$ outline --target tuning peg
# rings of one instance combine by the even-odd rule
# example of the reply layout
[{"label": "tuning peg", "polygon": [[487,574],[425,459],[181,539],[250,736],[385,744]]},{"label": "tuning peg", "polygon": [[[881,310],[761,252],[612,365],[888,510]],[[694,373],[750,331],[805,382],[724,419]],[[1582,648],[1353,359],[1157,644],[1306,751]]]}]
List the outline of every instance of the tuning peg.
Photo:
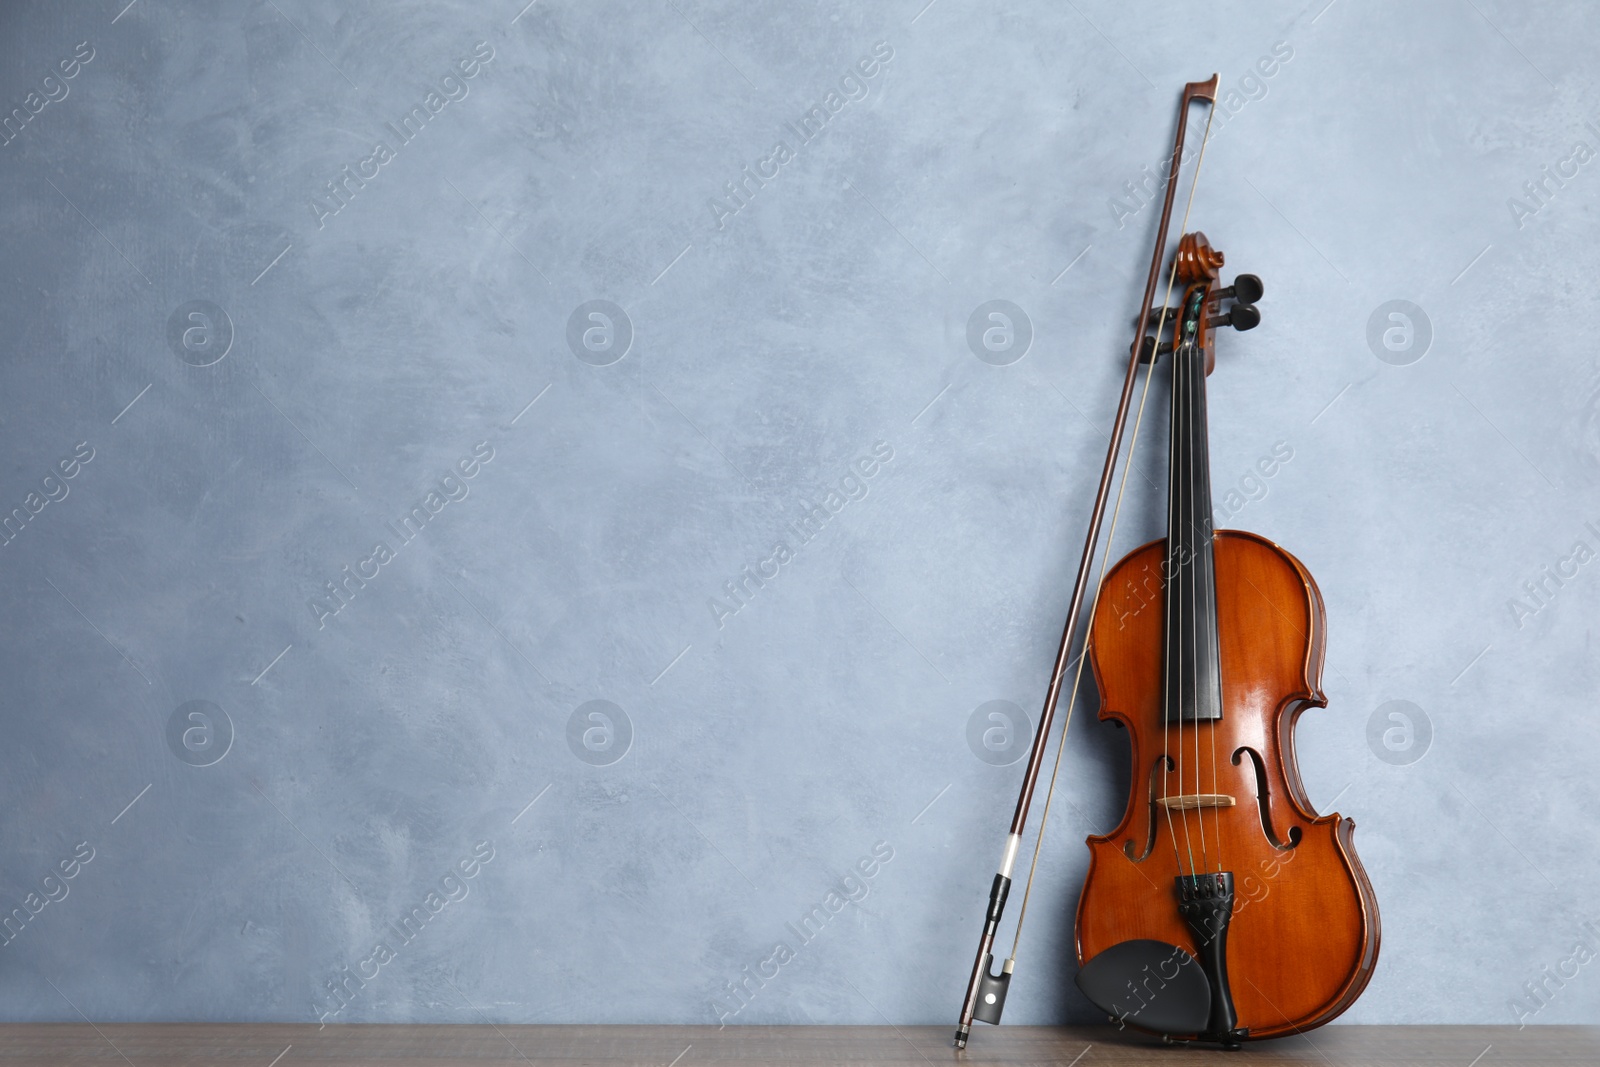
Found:
[{"label": "tuning peg", "polygon": [[1217,292],[1218,299],[1232,297],[1240,304],[1253,304],[1261,298],[1264,292],[1263,284],[1258,276],[1251,274],[1240,274],[1234,280],[1234,284]]},{"label": "tuning peg", "polygon": [[1261,318],[1259,311],[1254,306],[1244,303],[1235,303],[1227,313],[1209,318],[1208,325],[1212,328],[1228,326],[1240,331],[1247,331],[1259,325]]},{"label": "tuning peg", "polygon": [[1172,343],[1168,341],[1162,341],[1158,343],[1156,338],[1151,336],[1145,336],[1140,343],[1140,350],[1139,361],[1143,363],[1155,363],[1162,355],[1169,355],[1173,349]]}]

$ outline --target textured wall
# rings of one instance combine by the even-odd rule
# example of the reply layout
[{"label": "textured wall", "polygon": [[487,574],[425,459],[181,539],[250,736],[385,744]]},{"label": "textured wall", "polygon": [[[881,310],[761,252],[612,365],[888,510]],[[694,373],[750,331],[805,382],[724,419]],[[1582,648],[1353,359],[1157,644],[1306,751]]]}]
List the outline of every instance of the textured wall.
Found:
[{"label": "textured wall", "polygon": [[[1330,707],[1302,721],[1303,775],[1317,804],[1350,815],[1384,912],[1384,957],[1351,1022],[1578,1022],[1600,1011],[1595,752],[1600,512],[1600,377],[1592,354],[1600,137],[1599,12],[1580,4],[1171,5],[1161,16],[1118,3],[642,3],[110,3],[8,5],[0,38],[5,352],[0,588],[8,605],[0,816],[0,1016],[7,1018],[948,1023],[954,1017],[1021,767],[986,727],[1039,713],[1156,214],[1137,188],[1163,157],[1181,82],[1221,71],[1225,95],[1191,221],[1268,287],[1259,331],[1225,337],[1212,383],[1213,465],[1223,523],[1268,534],[1304,559],[1328,598]],[[1083,713],[1075,721],[1008,1022],[1091,1019],[1070,981],[1070,922],[1089,832],[1112,824],[1127,792],[1124,743]],[[1117,548],[1160,535],[1164,429],[1147,422]],[[1012,302],[1010,336],[982,337],[992,300]],[[748,969],[773,974],[741,1005],[728,990]]]}]

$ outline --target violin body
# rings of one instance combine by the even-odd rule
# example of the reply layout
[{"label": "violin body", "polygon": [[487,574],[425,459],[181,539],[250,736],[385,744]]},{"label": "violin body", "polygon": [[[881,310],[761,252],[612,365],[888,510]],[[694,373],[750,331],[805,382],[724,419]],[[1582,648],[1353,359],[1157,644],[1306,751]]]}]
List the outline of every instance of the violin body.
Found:
[{"label": "violin body", "polygon": [[[1090,662],[1101,697],[1100,715],[1127,728],[1132,754],[1131,796],[1121,823],[1107,835],[1089,837],[1090,865],[1077,910],[1077,953],[1081,964],[1120,942],[1151,938],[1201,956],[1201,945],[1175,906],[1175,880],[1195,869],[1221,869],[1234,873],[1234,902],[1227,930],[1226,967],[1239,1027],[1251,1038],[1279,1036],[1323,1024],[1348,1007],[1365,987],[1377,960],[1380,926],[1373,891],[1351,846],[1352,820],[1317,814],[1306,797],[1295,761],[1294,726],[1303,710],[1327,704],[1320,687],[1324,650],[1324,608],[1316,583],[1298,559],[1266,539],[1241,531],[1216,531],[1213,541],[1221,718],[1178,725],[1163,721],[1166,540],[1152,542],[1128,554],[1110,570],[1090,625]],[[1183,808],[1158,803],[1163,796],[1230,797],[1229,806]]]},{"label": "violin body", "polygon": [[[994,947],[1055,710],[1064,688],[1140,367],[1147,368],[1115,505],[1120,508],[1157,366],[1170,380],[1166,535],[1103,567],[1087,613],[1087,632],[1067,699],[1068,727],[1086,663],[1101,696],[1100,717],[1127,728],[1133,768],[1127,807],[1115,830],[1089,838],[1090,862],[1076,914],[1077,987],[1110,1020],[1172,1038],[1240,1047],[1243,1041],[1302,1032],[1335,1018],[1362,993],[1377,963],[1380,933],[1376,897],[1352,846],[1353,821],[1315,812],[1301,782],[1295,755],[1295,722],[1307,708],[1324,707],[1325,608],[1317,585],[1299,560],[1260,535],[1213,528],[1206,381],[1215,368],[1218,331],[1249,331],[1260,323],[1261,278],[1243,273],[1222,284],[1223,255],[1199,230],[1181,233],[1158,301],[1176,180],[1167,182],[1149,273],[1058,653],[983,925],[954,1041],[964,1048],[974,1022],[998,1023],[1015,969],[1021,918],[1011,954],[995,973]],[[1215,104],[1218,78],[1185,85],[1171,160],[1182,160],[1189,105],[1198,100]],[[1049,812],[1048,800],[1022,896],[1025,911]]]}]

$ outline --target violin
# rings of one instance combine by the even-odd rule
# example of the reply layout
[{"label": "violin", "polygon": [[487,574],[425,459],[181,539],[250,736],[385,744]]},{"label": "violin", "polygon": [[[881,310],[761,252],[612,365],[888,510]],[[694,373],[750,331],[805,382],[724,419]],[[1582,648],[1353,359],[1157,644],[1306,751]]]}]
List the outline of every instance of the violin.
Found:
[{"label": "violin", "polygon": [[954,1044],[965,1048],[973,1020],[998,1023],[1016,961],[1016,943],[999,973],[993,973],[993,946],[1054,715],[1067,674],[1139,369],[1146,371],[1122,480],[1124,489],[1152,375],[1163,364],[1171,375],[1166,535],[1110,562],[1116,510],[1088,612],[1088,631],[1073,679],[1067,727],[1086,663],[1100,696],[1099,718],[1126,728],[1132,755],[1131,795],[1115,829],[1088,839],[1090,863],[1076,911],[1077,986],[1110,1020],[1177,1040],[1199,1040],[1237,1049],[1246,1040],[1303,1032],[1339,1016],[1361,994],[1376,966],[1381,926],[1373,890],[1352,845],[1353,820],[1315,812],[1301,781],[1295,755],[1295,723],[1304,711],[1328,703],[1320,687],[1326,638],[1323,597],[1306,567],[1282,547],[1254,533],[1213,529],[1205,392],[1220,329],[1248,330],[1258,324],[1261,281],[1245,273],[1224,287],[1219,276],[1225,257],[1199,232],[1187,232],[1187,209],[1161,302],[1156,302],[1190,107],[1195,100],[1215,105],[1217,78],[1186,85],[1155,248],[1106,460],[1057,661],[985,921]]}]

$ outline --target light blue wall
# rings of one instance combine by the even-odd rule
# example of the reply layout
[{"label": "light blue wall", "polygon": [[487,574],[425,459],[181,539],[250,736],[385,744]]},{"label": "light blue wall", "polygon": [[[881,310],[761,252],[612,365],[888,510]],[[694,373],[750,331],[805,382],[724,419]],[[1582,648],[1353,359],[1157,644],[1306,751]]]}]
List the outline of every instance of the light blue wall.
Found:
[{"label": "light blue wall", "polygon": [[[1154,226],[1126,189],[1164,156],[1180,84],[1216,71],[1239,92],[1210,144],[1191,222],[1268,287],[1259,331],[1224,337],[1211,386],[1214,482],[1256,495],[1225,523],[1270,535],[1305,560],[1328,599],[1328,709],[1306,716],[1298,740],[1310,796],[1348,815],[1383,908],[1384,948],[1377,975],[1348,1022],[1510,1022],[1523,988],[1597,938],[1596,630],[1600,553],[1600,378],[1593,352],[1600,199],[1600,12],[1583,4],[1188,4],[898,2],[893,4],[592,3],[135,5],[9,5],[0,37],[0,101],[31,116],[1,152],[4,511],[41,505],[1,549],[5,744],[0,749],[0,902],[29,916],[0,950],[0,1018],[313,1020],[345,967],[371,974],[338,1021],[952,1022],[1021,768],[984,762],[968,744],[970,717],[993,700],[1038,716]],[[1070,916],[1085,867],[1084,834],[1114,822],[1127,789],[1122,742],[1083,712],[1075,719],[1008,1022],[1090,1020],[1070,980]],[[1160,534],[1163,430],[1151,417],[1118,532],[1118,551]],[[991,299],[1021,307],[1032,341],[1013,363],[968,349],[968,318]],[[1600,968],[1569,962],[1569,979],[1531,1021],[1592,1021],[1600,1012]],[[482,42],[485,55],[409,144],[389,130]],[[808,143],[790,129],[862,59],[871,70]],[[716,999],[782,942],[792,951],[741,1012]],[[584,349],[580,306],[601,299],[625,309],[607,352]],[[737,211],[711,206],[747,164],[771,175]],[[346,565],[369,576],[336,613],[312,606]],[[733,615],[723,586],[749,565],[771,575]],[[1413,303],[1411,348],[1382,346],[1394,300]],[[836,513],[805,543],[792,524],[841,486]],[[1411,748],[1385,748],[1391,701],[1410,702]],[[1260,483],[1249,472],[1281,442],[1293,457]],[[390,929],[416,905],[430,918],[408,942]],[[789,929],[817,905],[829,919],[808,942]],[[408,543],[391,529],[416,504],[428,520]]]}]

